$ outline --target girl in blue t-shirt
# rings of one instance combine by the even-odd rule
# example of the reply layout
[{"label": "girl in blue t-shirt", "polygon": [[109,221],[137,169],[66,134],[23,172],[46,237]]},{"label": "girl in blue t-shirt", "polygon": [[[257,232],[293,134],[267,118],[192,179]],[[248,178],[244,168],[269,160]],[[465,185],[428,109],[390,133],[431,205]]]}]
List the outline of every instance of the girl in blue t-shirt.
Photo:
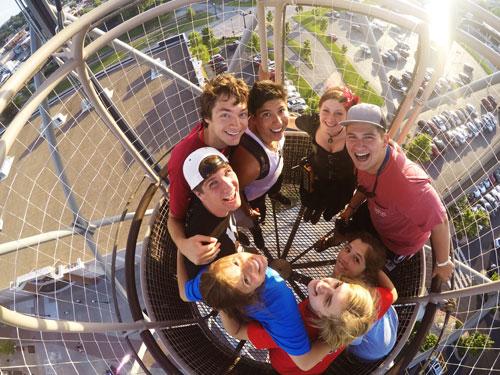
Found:
[{"label": "girl in blue t-shirt", "polygon": [[[210,306],[221,311],[234,322],[240,323],[250,320],[255,320],[259,322],[274,340],[290,357],[301,370],[307,370],[313,367],[333,349],[330,345],[321,340],[317,340],[311,345],[293,293],[276,271],[267,266],[267,259],[263,256],[244,252],[234,254],[221,258],[200,272],[195,279],[187,280],[183,262],[177,262],[178,282],[180,295],[183,300],[192,302],[204,300]],[[375,312],[373,299],[370,291],[361,287],[350,287],[347,283],[342,289],[343,306],[352,306],[356,311],[349,312],[354,317],[366,320],[365,324],[358,325],[359,330],[355,336],[363,334],[367,330]],[[330,303],[335,307],[335,300],[330,299]],[[313,290],[322,290],[321,285],[317,287]],[[356,301],[355,305],[350,301]]]}]

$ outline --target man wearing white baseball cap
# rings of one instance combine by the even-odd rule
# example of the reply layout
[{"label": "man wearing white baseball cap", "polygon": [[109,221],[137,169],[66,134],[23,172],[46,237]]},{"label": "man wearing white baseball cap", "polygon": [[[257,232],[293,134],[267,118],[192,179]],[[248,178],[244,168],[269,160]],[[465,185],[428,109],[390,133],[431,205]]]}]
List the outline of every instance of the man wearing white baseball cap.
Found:
[{"label": "man wearing white baseball cap", "polygon": [[[235,220],[232,213],[241,206],[238,180],[226,157],[216,149],[211,147],[202,147],[189,154],[183,164],[183,175],[195,197],[192,198],[186,216],[186,235],[189,237],[198,235],[209,236],[217,239],[217,243],[201,260],[203,264],[224,256],[235,253],[239,250]],[[187,274],[190,279],[195,277],[202,266],[196,265],[184,256]]]},{"label": "man wearing white baseball cap", "polygon": [[[345,220],[351,217],[366,200],[371,222],[378,235],[389,250],[397,256],[410,256],[421,250],[429,238],[433,248],[435,263],[433,273],[446,282],[451,276],[454,266],[450,258],[450,232],[446,210],[437,193],[431,184],[431,179],[418,165],[407,159],[401,147],[388,138],[386,120],[379,106],[363,103],[351,107],[344,122],[340,123],[346,127],[346,147],[356,169],[357,179],[357,189],[352,199],[340,215]],[[355,216],[363,216],[362,209]],[[359,223],[363,220],[353,220]]]}]

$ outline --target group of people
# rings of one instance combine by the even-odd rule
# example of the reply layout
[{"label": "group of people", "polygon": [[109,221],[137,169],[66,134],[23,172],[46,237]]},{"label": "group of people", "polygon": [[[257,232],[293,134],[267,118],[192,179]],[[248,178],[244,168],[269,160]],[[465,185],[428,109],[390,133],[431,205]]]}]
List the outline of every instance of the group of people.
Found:
[{"label": "group of people", "polygon": [[[434,275],[446,282],[454,271],[450,256],[450,237],[446,211],[428,177],[420,167],[408,160],[400,147],[388,138],[386,123],[380,107],[363,103],[347,88],[337,87],[326,89],[319,102],[319,114],[292,117],[287,111],[287,95],[282,85],[269,80],[256,81],[250,91],[244,81],[229,74],[222,74],[207,82],[200,97],[201,122],[173,150],[168,165],[170,188],[168,231],[177,248],[177,277],[180,298],[187,302],[203,301],[218,311],[227,332],[236,338],[249,340],[257,349],[268,349],[271,365],[280,374],[321,374],[344,349],[359,362],[379,360],[388,354],[395,344],[398,322],[397,314],[392,305],[397,298],[397,291],[384,269],[389,262],[394,265],[420,251],[429,238],[434,252]],[[290,200],[280,192],[283,163],[284,131],[295,127],[310,134],[313,147],[304,164],[304,178],[300,188],[305,220],[316,224],[322,215],[325,221],[338,218],[333,238],[326,238],[320,245],[325,248],[341,240],[343,244],[330,277],[311,281],[308,286],[308,297],[298,305],[293,293],[278,272],[268,266],[267,258],[255,249],[246,248],[239,242],[246,242],[237,227],[249,227],[257,248],[262,250],[266,246],[260,225],[265,218],[265,196],[290,206]]]}]

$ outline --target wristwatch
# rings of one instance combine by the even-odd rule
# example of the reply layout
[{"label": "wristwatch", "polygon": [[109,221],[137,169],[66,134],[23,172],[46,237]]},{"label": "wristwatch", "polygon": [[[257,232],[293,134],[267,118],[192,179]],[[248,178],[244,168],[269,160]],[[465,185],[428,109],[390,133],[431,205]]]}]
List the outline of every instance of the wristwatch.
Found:
[{"label": "wristwatch", "polygon": [[443,267],[447,265],[453,265],[453,263],[451,259],[451,257],[447,257],[449,258],[444,262],[443,261],[442,263],[436,262],[436,266],[439,267]]}]

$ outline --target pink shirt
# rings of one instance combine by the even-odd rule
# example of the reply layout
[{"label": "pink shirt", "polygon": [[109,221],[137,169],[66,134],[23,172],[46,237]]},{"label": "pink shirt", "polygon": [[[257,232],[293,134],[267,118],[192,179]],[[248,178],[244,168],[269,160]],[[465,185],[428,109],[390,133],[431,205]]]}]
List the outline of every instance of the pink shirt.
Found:
[{"label": "pink shirt", "polygon": [[[429,238],[432,230],[435,226],[443,222],[446,216],[446,210],[435,190],[431,185],[429,176],[416,164],[409,160],[398,145],[392,144],[389,160],[379,176],[374,198],[368,199],[368,206],[372,223],[386,246],[394,253],[400,255],[409,255],[418,252]],[[358,170],[358,184],[365,187],[367,191],[372,191],[377,176]]]}]

